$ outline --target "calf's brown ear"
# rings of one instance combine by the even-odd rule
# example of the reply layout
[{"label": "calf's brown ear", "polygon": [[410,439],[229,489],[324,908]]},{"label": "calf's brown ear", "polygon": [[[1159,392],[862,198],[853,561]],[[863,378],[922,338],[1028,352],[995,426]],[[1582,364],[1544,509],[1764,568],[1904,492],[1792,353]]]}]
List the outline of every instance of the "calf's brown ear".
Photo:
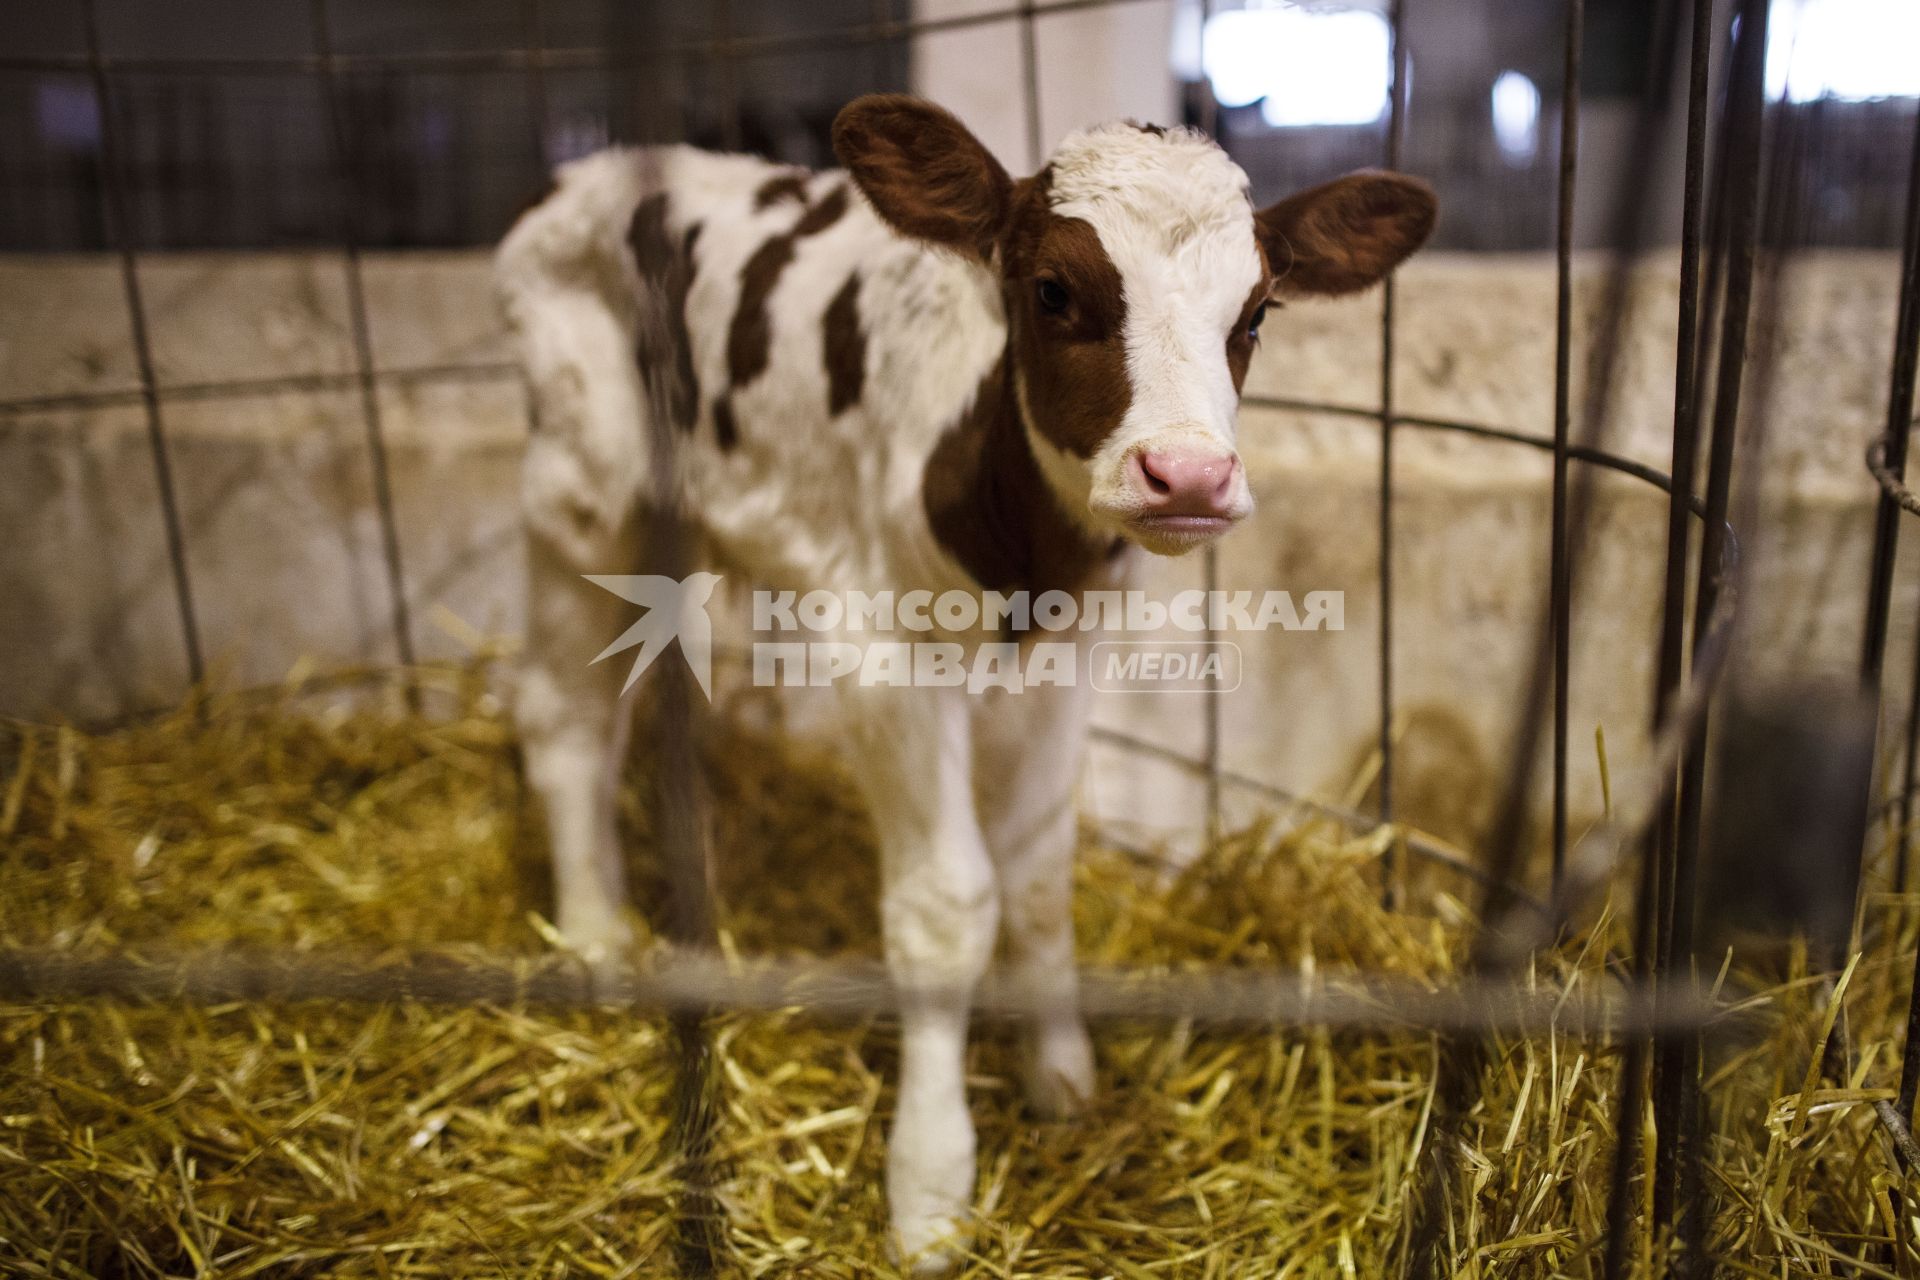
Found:
[{"label": "calf's brown ear", "polygon": [[1291,196],[1256,214],[1256,227],[1275,279],[1275,295],[1341,295],[1361,290],[1381,280],[1428,239],[1436,217],[1436,198],[1430,186],[1417,178],[1381,171],[1358,171]]},{"label": "calf's brown ear", "polygon": [[835,120],[831,136],[836,156],[885,222],[906,235],[988,259],[1007,219],[1013,185],[1006,171],[955,116],[932,103],[905,95],[863,96],[844,107]]}]

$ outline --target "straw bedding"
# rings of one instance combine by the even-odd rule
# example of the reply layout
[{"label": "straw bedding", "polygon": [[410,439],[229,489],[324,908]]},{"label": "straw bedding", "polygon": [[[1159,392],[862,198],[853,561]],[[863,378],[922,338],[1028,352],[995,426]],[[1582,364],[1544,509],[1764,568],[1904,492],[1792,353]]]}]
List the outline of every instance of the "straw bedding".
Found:
[{"label": "straw bedding", "polygon": [[[653,1276],[673,1273],[668,1028],[640,1014],[414,1005],[178,1006],[18,1003],[0,1005],[0,1273],[39,1276]],[[541,841],[518,782],[510,729],[475,670],[442,674],[443,713],[423,718],[376,705],[326,711],[295,695],[217,700],[107,734],[14,724],[0,738],[0,944],[89,950],[197,945],[537,953],[550,947]],[[974,1276],[1386,1276],[1400,1257],[1419,1150],[1429,1141],[1433,1041],[1418,1033],[1097,1028],[1100,1094],[1080,1120],[1042,1123],[1021,1104],[1012,1032],[983,1027],[971,1055],[982,1212]],[[1856,964],[1842,995],[1858,1060],[1820,1071],[1831,985],[1773,958],[1764,1029],[1709,1061],[1715,1110],[1707,1184],[1717,1210],[1712,1246],[1728,1275],[1913,1275],[1891,1252],[1895,1166],[1868,1106],[1891,1076],[1913,924],[1883,899],[1869,920],[1899,936]],[[1378,905],[1378,839],[1291,818],[1233,834],[1176,878],[1087,838],[1075,900],[1085,959],[1106,963],[1375,969],[1442,983],[1461,954],[1466,910],[1435,883],[1397,914]],[[897,1044],[885,1020],[831,1026],[794,1014],[716,1018],[726,1219],[724,1275],[885,1276],[881,1171]],[[1551,1036],[1497,1044],[1457,1159],[1456,1274],[1475,1277],[1598,1276],[1618,1065],[1607,1047]],[[725,937],[740,952],[874,953],[877,929],[871,833],[826,756],[722,723],[706,749]],[[1541,984],[1603,983],[1616,927],[1606,912],[1536,970]],[[628,799],[638,901],[660,901],[643,805]],[[1638,1271],[1650,1275],[1659,1246],[1641,1243]]]}]

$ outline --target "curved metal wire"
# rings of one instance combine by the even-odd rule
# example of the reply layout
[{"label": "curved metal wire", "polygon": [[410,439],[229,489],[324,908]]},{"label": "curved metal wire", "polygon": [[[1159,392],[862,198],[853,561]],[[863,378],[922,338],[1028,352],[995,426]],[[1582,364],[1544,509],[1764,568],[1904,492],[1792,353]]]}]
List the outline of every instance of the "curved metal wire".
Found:
[{"label": "curved metal wire", "polygon": [[[1517,444],[1551,454],[1556,448],[1555,438],[1516,429],[1441,417],[1412,414],[1395,414],[1395,425],[1463,435],[1492,442]],[[1653,466],[1595,446],[1569,442],[1565,449],[1568,459],[1627,476],[1668,494],[1673,490],[1671,475]],[[1350,405],[1256,394],[1242,397],[1243,406],[1362,419],[1378,422],[1379,412]],[[1727,559],[1722,562],[1723,573],[1737,566],[1739,550],[1736,532],[1729,523],[1724,531]],[[1697,518],[1706,518],[1706,503],[1695,494],[1686,498],[1686,504]]]},{"label": "curved metal wire", "polygon": [[[1391,825],[1377,815],[1303,796],[1284,787],[1223,767],[1215,767],[1210,771],[1222,783],[1245,790],[1277,803],[1303,808],[1363,832]],[[1395,843],[1424,860],[1485,886],[1490,874],[1460,852],[1420,832],[1400,826],[1395,832]],[[1096,725],[1089,730],[1093,738],[1181,768],[1197,776],[1207,776],[1210,770],[1208,762],[1124,731]],[[1517,884],[1508,888],[1517,903],[1543,916],[1551,914],[1550,905]]]},{"label": "curved metal wire", "polygon": [[1888,462],[1888,454],[1893,438],[1884,432],[1870,443],[1865,454],[1866,468],[1879,484],[1883,493],[1904,510],[1920,516],[1920,498],[1905,483]]}]

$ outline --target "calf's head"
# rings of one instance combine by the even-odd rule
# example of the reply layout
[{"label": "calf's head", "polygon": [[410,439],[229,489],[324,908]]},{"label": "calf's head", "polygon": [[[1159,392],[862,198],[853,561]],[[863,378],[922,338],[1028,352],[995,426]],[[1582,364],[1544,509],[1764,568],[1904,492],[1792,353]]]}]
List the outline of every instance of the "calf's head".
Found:
[{"label": "calf's head", "polygon": [[951,113],[912,97],[881,95],[858,99],[841,112],[834,127],[834,150],[878,214],[899,232],[966,256],[997,276],[1004,303],[1013,386],[1030,446],[1050,485],[1070,512],[1098,537],[1123,536],[1159,554],[1179,554],[1218,536],[1251,511],[1252,499],[1235,444],[1239,395],[1268,305],[1292,297],[1348,294],[1376,283],[1426,240],[1435,218],[1434,194],[1418,179],[1382,172],[1356,172],[1255,211],[1246,175],[1216,145],[1197,133],[1126,124],[1102,126],[1069,136],[1038,175],[1016,181]]}]

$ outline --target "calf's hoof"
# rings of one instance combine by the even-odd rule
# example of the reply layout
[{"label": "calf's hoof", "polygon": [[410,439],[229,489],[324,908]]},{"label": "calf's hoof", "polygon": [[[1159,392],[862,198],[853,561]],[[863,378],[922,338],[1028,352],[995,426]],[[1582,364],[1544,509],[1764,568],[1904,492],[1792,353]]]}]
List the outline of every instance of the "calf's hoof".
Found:
[{"label": "calf's hoof", "polygon": [[957,1269],[971,1234],[962,1217],[943,1215],[908,1218],[896,1212],[893,1227],[893,1247],[896,1257],[908,1274],[918,1280],[928,1280],[949,1275]]},{"label": "calf's hoof", "polygon": [[971,1123],[963,1109],[957,1116],[930,1114],[908,1105],[899,1115],[891,1138],[887,1171],[887,1193],[894,1255],[909,1274],[918,1277],[942,1276],[953,1269],[971,1240],[975,1145]]},{"label": "calf's hoof", "polygon": [[633,946],[635,935],[632,927],[619,910],[568,910],[564,908],[558,913],[557,925],[563,944],[597,975],[617,972]]},{"label": "calf's hoof", "polygon": [[1078,1114],[1092,1096],[1095,1080],[1093,1053],[1085,1028],[1076,1018],[1039,1028],[1031,1033],[1027,1043],[1024,1068],[1026,1092],[1031,1106],[1044,1118],[1059,1119]]}]

